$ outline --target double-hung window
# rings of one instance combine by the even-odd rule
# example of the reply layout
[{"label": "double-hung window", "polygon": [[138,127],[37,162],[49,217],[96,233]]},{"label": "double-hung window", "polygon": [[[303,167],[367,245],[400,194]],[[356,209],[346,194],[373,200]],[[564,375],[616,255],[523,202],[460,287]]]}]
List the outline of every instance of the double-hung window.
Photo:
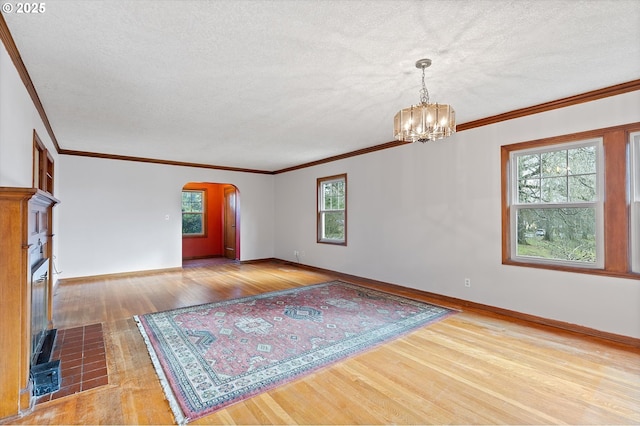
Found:
[{"label": "double-hung window", "polygon": [[317,179],[317,203],[318,207],[317,218],[317,241],[321,243],[328,243],[342,245],[346,245],[347,215],[347,178],[346,174],[341,174]]},{"label": "double-hung window", "polygon": [[501,146],[502,188],[502,262],[509,265],[533,267],[640,279],[640,122]]},{"label": "double-hung window", "polygon": [[630,176],[630,197],[631,235],[632,271],[636,273],[640,273],[640,132],[635,132],[630,134],[630,156],[632,166]]},{"label": "double-hung window", "polygon": [[603,244],[602,149],[602,139],[593,139],[565,144],[520,150],[511,152],[511,207],[510,211],[511,251],[514,260],[586,267],[603,268]]},{"label": "double-hung window", "polygon": [[205,236],[206,232],[205,225],[205,190],[182,190],[182,232],[183,236]]}]

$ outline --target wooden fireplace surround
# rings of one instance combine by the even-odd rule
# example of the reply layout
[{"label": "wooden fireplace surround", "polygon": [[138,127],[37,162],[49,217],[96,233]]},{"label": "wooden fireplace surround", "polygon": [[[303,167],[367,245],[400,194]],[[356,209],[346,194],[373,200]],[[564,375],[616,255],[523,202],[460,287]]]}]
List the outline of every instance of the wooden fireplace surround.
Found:
[{"label": "wooden fireplace surround", "polygon": [[[59,201],[50,194],[40,189],[28,188],[0,187],[0,358],[0,419],[24,414],[32,407],[35,400],[29,375],[31,365],[31,286],[32,268],[44,259],[52,259],[52,209]],[[53,279],[48,279],[47,315],[49,328],[53,327],[52,320]],[[53,276],[51,272],[53,262],[49,262],[49,277]]]}]

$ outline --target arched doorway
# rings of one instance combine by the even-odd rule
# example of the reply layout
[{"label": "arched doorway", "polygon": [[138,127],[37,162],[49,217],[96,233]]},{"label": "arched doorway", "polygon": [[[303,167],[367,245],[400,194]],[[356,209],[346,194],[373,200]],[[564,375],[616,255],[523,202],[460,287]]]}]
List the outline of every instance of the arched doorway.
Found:
[{"label": "arched doorway", "polygon": [[217,258],[240,259],[239,196],[237,188],[231,184],[196,182],[188,182],[182,189],[182,260]]}]

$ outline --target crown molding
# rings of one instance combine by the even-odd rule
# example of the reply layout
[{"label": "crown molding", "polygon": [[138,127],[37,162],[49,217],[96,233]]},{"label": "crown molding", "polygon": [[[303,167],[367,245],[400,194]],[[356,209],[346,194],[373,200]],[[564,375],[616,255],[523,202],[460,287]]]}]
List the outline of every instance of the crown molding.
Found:
[{"label": "crown molding", "polygon": [[463,131],[496,123],[535,114],[575,105],[639,90],[640,90],[640,79],[627,82],[560,99],[528,107],[519,109],[496,115],[464,123],[457,125],[457,131]]},{"label": "crown molding", "polygon": [[141,157],[118,155],[84,151],[61,149],[60,154],[65,155],[87,157],[114,160],[129,161],[147,163],[167,165],[210,169],[248,173],[265,174],[273,174],[273,172],[261,170],[212,165],[199,163],[184,162]]}]

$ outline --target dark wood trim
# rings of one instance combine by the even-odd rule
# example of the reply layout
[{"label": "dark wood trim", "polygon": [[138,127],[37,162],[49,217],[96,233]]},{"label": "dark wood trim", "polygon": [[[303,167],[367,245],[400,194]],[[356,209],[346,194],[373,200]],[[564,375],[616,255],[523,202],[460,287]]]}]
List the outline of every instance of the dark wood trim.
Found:
[{"label": "dark wood trim", "polygon": [[186,261],[196,260],[213,259],[222,259],[225,257],[221,255],[203,255],[201,256],[194,256],[184,257],[182,258],[183,262]]},{"label": "dark wood trim", "polygon": [[529,323],[555,328],[570,332],[602,339],[630,346],[636,348],[640,348],[640,338],[636,338],[598,330],[579,325],[537,316],[457,298],[385,282],[343,273],[275,258],[270,260],[285,264],[294,265],[306,269],[323,273],[328,273],[336,275],[347,280],[357,280],[359,285],[369,283],[393,293],[409,297],[418,295],[422,297],[434,299],[441,301],[443,305],[448,307],[478,311],[515,319]]},{"label": "dark wood trim", "polygon": [[[32,182],[33,186],[51,194],[54,192],[54,161],[49,151],[39,137],[35,129],[33,131],[33,156],[34,158]],[[36,174],[36,166],[38,170]]]},{"label": "dark wood trim", "polygon": [[630,218],[630,211],[627,201],[627,156],[629,140],[629,133],[623,130],[617,130],[606,134],[607,141],[604,158],[606,174],[604,185],[606,197],[604,204],[604,225],[605,271],[617,274],[624,274],[631,271],[631,267],[629,255],[630,234],[629,230]]},{"label": "dark wood trim", "polygon": [[277,259],[273,258],[258,258],[260,259],[242,260],[235,260],[235,262],[237,262],[241,264],[255,264],[267,262],[271,262]]},{"label": "dark wood trim", "polygon": [[463,131],[517,118],[549,111],[574,105],[593,101],[604,98],[640,90],[640,79],[631,81],[615,85],[560,99],[492,116],[460,124],[457,125],[457,132]]},{"label": "dark wood trim", "polygon": [[501,217],[502,253],[502,263],[504,264],[511,259],[511,250],[510,207],[509,181],[510,175],[509,164],[510,150],[506,149],[504,145],[501,148],[501,211],[502,215]]},{"label": "dark wood trim", "polygon": [[37,188],[41,188],[41,181],[43,173],[43,157],[46,156],[46,148],[40,139],[37,133],[34,128],[33,133],[33,150],[32,157],[33,155],[32,178],[32,187]]},{"label": "dark wood trim", "polygon": [[278,174],[292,171],[315,166],[317,165],[324,164],[352,157],[366,154],[377,151],[396,147],[402,145],[409,144],[412,142],[395,141],[391,141],[385,143],[357,150],[334,156],[329,157],[319,160],[279,170],[272,172],[274,174]]},{"label": "dark wood trim", "polygon": [[[640,122],[564,135],[555,137],[505,145],[501,147],[502,259],[503,265],[519,266],[542,269],[633,279],[640,280],[640,274],[631,271],[629,255],[629,208],[626,201],[627,153],[630,133],[640,130]],[[509,189],[509,153],[514,151],[589,139],[601,137],[603,141],[605,168],[604,233],[605,261],[603,269],[584,268],[525,262],[512,260],[510,228]]]},{"label": "dark wood trim", "polygon": [[38,94],[28,72],[2,14],[0,14],[0,39],[4,45],[9,55],[29,94],[52,141],[57,152],[60,153],[60,147]]},{"label": "dark wood trim", "polygon": [[632,133],[640,130],[640,121],[637,122],[613,126],[605,128],[595,129],[574,133],[552,137],[528,141],[518,142],[502,146],[502,148],[506,148],[508,151],[534,148],[549,145],[559,144],[593,138],[601,137],[606,133],[621,131]]},{"label": "dark wood trim", "polygon": [[130,161],[137,162],[158,164],[176,166],[200,168],[239,172],[263,174],[272,174],[274,173],[269,171],[241,168],[220,166],[198,163],[183,162],[148,158],[100,153],[74,150],[61,149],[59,154],[66,155],[115,160]]}]

